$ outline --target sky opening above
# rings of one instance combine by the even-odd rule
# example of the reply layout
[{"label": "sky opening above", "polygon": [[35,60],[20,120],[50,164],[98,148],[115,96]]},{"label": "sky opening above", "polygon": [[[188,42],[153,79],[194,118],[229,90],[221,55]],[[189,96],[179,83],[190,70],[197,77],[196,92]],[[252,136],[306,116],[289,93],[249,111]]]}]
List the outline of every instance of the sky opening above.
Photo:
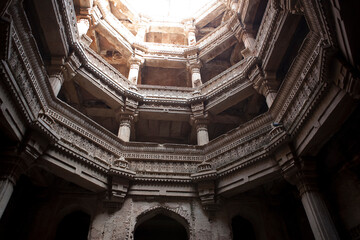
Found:
[{"label": "sky opening above", "polygon": [[199,11],[201,8],[205,8],[215,2],[217,0],[128,0],[127,2],[139,13],[152,19],[158,21],[169,21],[167,22],[179,21],[190,18],[194,17],[195,13]]}]

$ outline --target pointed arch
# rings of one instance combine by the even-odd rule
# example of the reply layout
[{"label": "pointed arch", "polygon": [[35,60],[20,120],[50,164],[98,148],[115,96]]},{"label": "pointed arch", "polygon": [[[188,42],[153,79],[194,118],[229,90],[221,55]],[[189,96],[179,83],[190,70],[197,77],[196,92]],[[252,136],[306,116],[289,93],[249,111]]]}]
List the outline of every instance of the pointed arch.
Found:
[{"label": "pointed arch", "polygon": [[183,227],[185,228],[187,235],[187,239],[192,239],[192,234],[193,232],[190,226],[190,218],[186,211],[184,211],[181,207],[175,208],[171,208],[163,206],[157,206],[144,211],[136,217],[136,223],[133,230],[133,233],[135,233],[136,229],[142,224],[151,219],[157,216],[163,215],[174,220],[178,223]]}]

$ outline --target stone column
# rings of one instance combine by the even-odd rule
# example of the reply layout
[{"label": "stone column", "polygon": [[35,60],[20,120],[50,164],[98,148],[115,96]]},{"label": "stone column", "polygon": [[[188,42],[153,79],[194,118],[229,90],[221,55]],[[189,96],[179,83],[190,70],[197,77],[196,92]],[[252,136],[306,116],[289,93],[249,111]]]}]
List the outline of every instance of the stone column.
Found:
[{"label": "stone column", "polygon": [[134,117],[128,114],[121,114],[120,117],[120,124],[118,133],[118,137],[123,140],[123,141],[128,142],[130,141],[131,127],[132,122]]},{"label": "stone column", "polygon": [[49,77],[49,80],[53,91],[55,96],[57,96],[61,88],[64,81],[63,75],[60,72],[59,74],[55,74]]},{"label": "stone column", "polygon": [[196,31],[196,27],[194,25],[194,21],[193,20],[186,22],[185,29],[185,30],[187,34],[188,45],[191,46],[195,45],[196,43],[196,34],[195,36]]},{"label": "stone column", "polygon": [[243,41],[245,48],[245,49],[241,51],[241,52],[244,57],[245,58],[252,55],[252,54],[254,50],[255,44],[255,40],[254,36],[250,32],[244,31],[241,34],[241,40]]},{"label": "stone column", "polygon": [[276,96],[279,83],[277,82],[276,77],[276,73],[272,72],[265,72],[265,76],[264,77],[260,77],[254,82],[254,86],[255,90],[261,94],[266,98],[266,102],[269,109],[270,108],[274,101]]},{"label": "stone column", "polygon": [[88,19],[86,18],[81,18],[77,21],[77,25],[79,33],[79,36],[81,39],[82,35],[83,35],[87,33],[89,29],[90,25],[90,23]]},{"label": "stone column", "polygon": [[18,178],[20,174],[17,160],[13,160],[16,162],[8,161],[0,162],[0,220],[6,208],[14,189],[14,187]]},{"label": "stone column", "polygon": [[288,145],[284,145],[276,150],[275,157],[282,171],[284,178],[289,182],[298,188],[300,197],[313,233],[316,240],[336,240],[340,239],[325,203],[319,191],[317,183],[316,166],[316,160],[311,158],[298,157],[290,144]]},{"label": "stone column", "polygon": [[11,195],[12,195],[15,183],[14,181],[8,178],[4,178],[0,179],[0,220],[2,216],[10,199]]},{"label": "stone column", "polygon": [[199,120],[195,120],[197,135],[197,142],[199,146],[201,146],[207,144],[209,142],[209,138],[207,125],[208,121],[203,119]]},{"label": "stone column", "polygon": [[[191,125],[195,126],[195,127],[197,134],[197,142],[199,146],[207,144],[209,141],[208,129],[207,126],[209,121],[208,120],[208,115],[206,111],[205,110],[204,102],[196,102],[192,104],[191,105],[192,115],[190,121],[191,119]],[[196,91],[193,96],[200,96],[200,93]]]},{"label": "stone column", "polygon": [[146,35],[148,28],[148,24],[149,20],[142,18],[141,17],[141,22],[137,33],[136,38],[138,41],[142,42],[146,41]]},{"label": "stone column", "polygon": [[134,56],[136,57],[131,57],[129,60],[130,68],[128,78],[132,83],[137,84],[138,84],[138,79],[139,75],[140,67],[142,63],[142,59],[138,57]]},{"label": "stone column", "polygon": [[191,76],[192,86],[194,88],[201,86],[202,84],[200,70],[201,66],[201,62],[199,61],[189,62],[188,66],[191,72]]},{"label": "stone column", "polygon": [[306,171],[300,170],[296,175],[296,185],[299,190],[302,202],[313,233],[316,240],[340,240],[339,236],[323,199],[317,187],[315,176],[314,172],[310,171]]}]

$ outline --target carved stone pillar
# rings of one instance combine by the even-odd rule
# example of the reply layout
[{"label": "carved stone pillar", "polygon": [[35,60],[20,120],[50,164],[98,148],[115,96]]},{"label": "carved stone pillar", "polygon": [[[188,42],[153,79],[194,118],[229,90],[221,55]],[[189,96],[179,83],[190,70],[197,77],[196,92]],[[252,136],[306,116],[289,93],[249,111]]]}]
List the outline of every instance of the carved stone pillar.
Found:
[{"label": "carved stone pillar", "polygon": [[195,120],[196,129],[197,133],[197,142],[199,146],[201,146],[207,144],[209,141],[208,129],[207,127],[208,121],[205,119],[197,119],[199,120]]},{"label": "carved stone pillar", "polygon": [[238,11],[239,4],[237,2],[233,1],[231,4],[231,11],[236,14]]},{"label": "carved stone pillar", "polygon": [[132,83],[137,84],[138,84],[139,73],[142,62],[143,64],[143,59],[137,56],[134,56],[129,59],[130,68],[128,78]]},{"label": "carved stone pillar", "polygon": [[196,43],[196,27],[194,26],[194,22],[193,20],[188,22],[187,21],[185,29],[187,34],[188,45],[191,46],[195,45]]},{"label": "carved stone pillar", "polygon": [[54,93],[55,96],[57,96],[61,88],[64,81],[63,75],[60,73],[56,74],[54,74],[49,77],[50,84]]},{"label": "carved stone pillar", "polygon": [[79,20],[78,18],[77,24],[79,35],[79,37],[83,37],[81,36],[85,34],[88,32],[90,25],[89,19],[85,18],[80,18]]},{"label": "carved stone pillar", "polygon": [[263,77],[258,77],[254,82],[254,86],[255,90],[261,94],[266,98],[266,102],[269,109],[270,108],[275,99],[276,96],[279,83],[276,79],[276,73],[270,72],[265,72],[265,76]]},{"label": "carved stone pillar", "polygon": [[128,114],[121,114],[120,117],[120,124],[118,133],[118,137],[123,140],[123,141],[128,142],[130,141],[131,131],[131,126],[134,119],[134,118],[132,115]]},{"label": "carved stone pillar", "polygon": [[304,208],[311,227],[313,233],[316,240],[336,240],[340,239],[337,232],[328,210],[322,197],[317,187],[316,180],[316,176],[313,171],[307,171],[301,170],[296,175],[296,185],[300,193],[302,203]]},{"label": "carved stone pillar", "polygon": [[277,157],[279,165],[281,168],[285,179],[298,188],[300,197],[313,233],[316,240],[336,240],[340,239],[325,203],[318,189],[316,175],[316,162],[311,159],[297,159],[290,146],[284,146],[278,150]]},{"label": "carved stone pillar", "polygon": [[201,62],[199,60],[195,60],[193,61],[189,61],[188,66],[189,70],[190,68],[191,75],[192,87],[195,88],[201,86],[202,84],[200,70],[201,66]]},{"label": "carved stone pillar", "polygon": [[195,126],[197,134],[197,142],[199,146],[207,144],[209,142],[208,127],[207,129],[208,121],[208,116],[206,112],[204,112],[204,104],[203,102],[199,102],[197,103],[193,103],[191,106],[192,111],[193,115],[192,114],[191,121],[194,126]]},{"label": "carved stone pillar", "polygon": [[255,39],[252,33],[245,31],[244,30],[241,34],[241,39],[244,44],[245,48],[245,49],[241,51],[241,52],[244,57],[245,58],[252,55],[253,51],[254,51],[255,43]]},{"label": "carved stone pillar", "polygon": [[141,22],[136,35],[136,39],[141,42],[144,42],[146,39],[146,34],[148,30],[148,24],[149,20],[142,18],[141,17]]},{"label": "carved stone pillar", "polygon": [[137,110],[138,102],[132,99],[126,97],[125,104],[121,110],[117,115],[117,118],[119,122],[119,126],[118,137],[123,140],[123,141],[128,142],[130,141],[132,125],[137,118]]},{"label": "carved stone pillar", "polygon": [[19,160],[13,160],[15,161],[8,160],[4,161],[1,161],[0,164],[0,220],[6,208],[14,189],[14,187],[20,174],[19,167]]}]

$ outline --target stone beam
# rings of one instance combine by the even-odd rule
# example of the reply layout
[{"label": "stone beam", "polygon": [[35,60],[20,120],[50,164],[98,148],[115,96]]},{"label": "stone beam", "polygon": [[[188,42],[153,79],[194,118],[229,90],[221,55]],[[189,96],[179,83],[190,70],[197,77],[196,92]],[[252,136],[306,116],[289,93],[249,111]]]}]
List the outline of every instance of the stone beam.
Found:
[{"label": "stone beam", "polygon": [[255,91],[252,86],[252,85],[253,84],[248,81],[246,81],[241,84],[239,84],[229,90],[217,95],[216,98],[210,98],[207,102],[206,107],[206,111],[210,112],[214,115],[215,115],[231,107],[244,100],[255,93]]},{"label": "stone beam", "polygon": [[78,74],[74,77],[74,81],[94,96],[95,96],[103,101],[110,107],[113,109],[117,109],[122,106],[124,105],[124,103],[122,97],[116,94],[108,88],[107,88],[102,84],[96,80],[87,75],[84,71],[80,70]]},{"label": "stone beam", "polygon": [[219,39],[200,49],[199,55],[199,59],[204,62],[208,62],[215,58],[215,57],[219,55],[235,44],[237,43],[237,39],[235,38],[233,33],[229,31],[220,37]]},{"label": "stone beam", "polygon": [[[231,174],[226,175],[226,177],[221,177],[222,172],[227,171],[232,168],[235,168],[234,164],[231,165],[223,169],[217,169],[218,173],[220,176],[218,180],[217,187],[217,191],[219,195],[226,197],[230,197],[254,188],[272,180],[280,177],[279,167],[277,163],[274,159],[270,158],[266,158],[258,161],[254,164],[241,168],[237,171]],[[244,164],[247,162],[245,161],[235,163],[235,165]],[[246,160],[251,162],[251,159]]]}]

